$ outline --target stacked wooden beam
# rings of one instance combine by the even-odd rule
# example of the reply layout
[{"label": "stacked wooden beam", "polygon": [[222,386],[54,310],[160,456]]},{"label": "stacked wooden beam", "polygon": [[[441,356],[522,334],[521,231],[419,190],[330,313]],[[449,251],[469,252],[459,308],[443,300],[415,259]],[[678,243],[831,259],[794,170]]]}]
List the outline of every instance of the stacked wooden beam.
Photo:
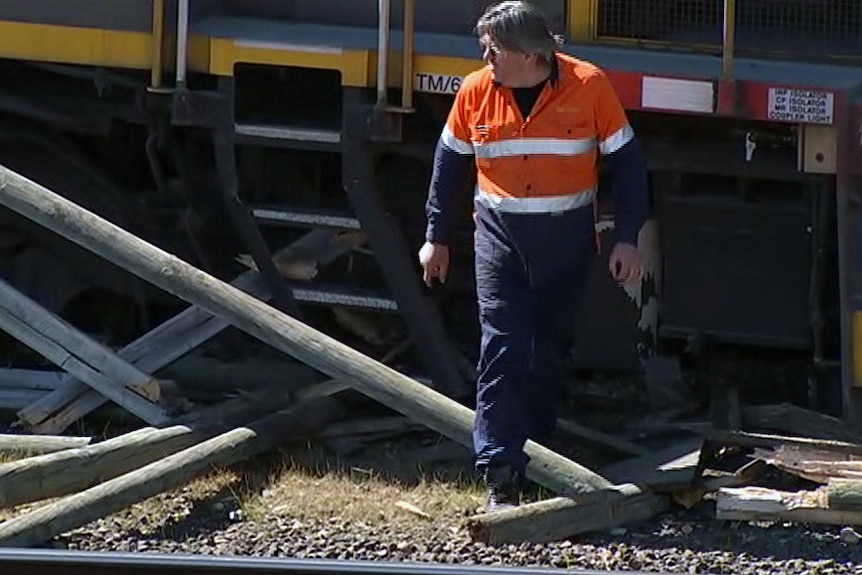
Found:
[{"label": "stacked wooden beam", "polygon": [[[465,445],[470,445],[474,414],[470,409],[289,316],[279,312],[254,295],[216,279],[20,175],[0,165],[0,204],[189,302],[193,307],[162,326],[165,332],[180,324],[182,339],[172,338],[170,348],[152,346],[158,329],[113,355],[7,286],[0,286],[9,302],[0,306],[3,328],[50,359],[70,375],[63,385],[44,399],[64,397],[54,405],[75,405],[75,413],[88,413],[110,398],[154,427],[169,425],[170,419],[158,402],[152,371],[168,355],[182,356],[177,348],[232,325],[414,421]],[[253,425],[221,432],[179,452],[0,525],[0,545],[31,545],[93,520],[98,514],[132,503],[197,475],[214,463],[232,462],[273,447],[282,436],[281,423],[301,426],[306,414],[333,410],[294,406],[288,418],[278,412],[257,419]],[[614,484],[597,473],[530,440],[524,448],[530,458],[527,477],[564,497],[592,502],[606,498],[619,508],[596,525],[624,523],[629,516],[619,502],[636,497],[641,504],[634,517],[644,517],[643,507],[658,497],[636,486]],[[203,333],[196,327],[202,323],[210,325]]]},{"label": "stacked wooden beam", "polygon": [[[115,354],[0,282],[0,327],[45,356],[65,372],[50,392],[18,413],[34,430],[65,429],[71,422],[111,400],[149,425],[121,438],[32,457],[0,466],[0,500],[10,504],[61,498],[0,525],[0,545],[34,545],[196,477],[215,464],[228,464],[262,453],[289,439],[393,433],[416,425],[433,430],[462,445],[470,447],[474,412],[423,384],[364,355],[264,303],[269,294],[253,269],[228,285],[145,242],[0,165],[0,203],[189,302],[193,306]],[[706,476],[707,460],[715,460],[715,446],[730,441],[698,431],[663,450],[648,449],[629,440],[561,420],[559,428],[629,457],[596,472],[533,441],[527,441],[527,478],[553,492],[556,497],[510,510],[472,516],[467,523],[475,537],[490,541],[544,541],[644,520],[676,503],[691,506],[707,493],[744,485],[757,473],[749,464],[729,474]],[[333,379],[292,394],[278,383],[250,402],[242,398],[176,419],[163,403],[162,385],[151,375],[231,324]],[[407,418],[345,428],[324,428],[343,416],[343,404],[332,395],[349,388],[370,397]],[[849,505],[857,500],[856,486],[837,485],[826,490],[826,501]],[[778,420],[797,418],[810,429],[819,429],[809,413],[785,408]],[[342,248],[325,237],[317,237],[333,254]],[[768,420],[769,411],[748,413]],[[835,432],[835,421],[820,427]]]}]

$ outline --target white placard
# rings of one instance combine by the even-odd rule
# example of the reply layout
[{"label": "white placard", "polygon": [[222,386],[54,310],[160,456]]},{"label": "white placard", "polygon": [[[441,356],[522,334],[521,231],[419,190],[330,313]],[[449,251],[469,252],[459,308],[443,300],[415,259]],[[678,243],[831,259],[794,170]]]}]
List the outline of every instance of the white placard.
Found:
[{"label": "white placard", "polygon": [[442,94],[456,94],[461,85],[463,78],[459,76],[453,76],[437,74],[416,73],[414,81],[414,90],[420,92]]},{"label": "white placard", "polygon": [[788,88],[769,88],[767,115],[770,120],[816,124],[832,124],[834,115],[834,94],[830,92]]},{"label": "white placard", "polygon": [[645,76],[642,81],[642,89],[641,106],[645,109],[656,109],[693,112],[714,113],[714,86],[712,82]]}]

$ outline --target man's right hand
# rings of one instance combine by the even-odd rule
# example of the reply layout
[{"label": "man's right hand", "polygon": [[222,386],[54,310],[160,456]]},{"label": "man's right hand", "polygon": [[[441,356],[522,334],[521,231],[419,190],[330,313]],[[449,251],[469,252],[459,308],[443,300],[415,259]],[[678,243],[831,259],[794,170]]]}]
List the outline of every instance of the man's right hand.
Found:
[{"label": "man's right hand", "polygon": [[448,246],[426,242],[419,251],[419,260],[424,270],[423,279],[426,285],[431,287],[433,278],[438,278],[441,283],[445,283],[449,267],[450,256]]}]

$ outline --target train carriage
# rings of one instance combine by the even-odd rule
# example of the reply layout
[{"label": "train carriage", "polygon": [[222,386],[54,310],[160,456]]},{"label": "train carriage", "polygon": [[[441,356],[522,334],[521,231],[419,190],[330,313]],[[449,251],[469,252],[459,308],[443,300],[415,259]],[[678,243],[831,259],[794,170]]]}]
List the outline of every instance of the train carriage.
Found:
[{"label": "train carriage", "polygon": [[[243,270],[236,257],[246,253],[270,284],[277,308],[312,316],[317,309],[355,309],[401,318],[435,387],[456,398],[469,392],[452,345],[471,351],[476,343],[471,310],[469,187],[466,182],[453,281],[440,294],[423,291],[415,255],[424,234],[424,203],[435,142],[462,77],[482,64],[472,24],[490,2],[458,0],[5,0],[0,5],[0,161],[227,281]],[[815,405],[856,421],[862,380],[862,286],[860,282],[859,187],[862,6],[848,0],[653,0],[543,0],[537,2],[566,40],[564,50],[602,66],[609,74],[644,145],[650,174],[650,218],[638,239],[649,269],[641,284],[621,290],[596,265],[588,295],[593,303],[581,314],[576,360],[583,367],[639,369],[659,353],[711,344],[775,351],[800,359],[813,376]],[[75,308],[110,296],[140,309],[161,309],[177,303],[100,260],[3,211],[3,277],[50,310],[94,323],[93,313]],[[313,255],[317,274],[290,275],[273,252],[312,232],[343,238],[362,233],[369,246]],[[600,190],[599,233],[606,240],[613,229],[612,205]]]}]

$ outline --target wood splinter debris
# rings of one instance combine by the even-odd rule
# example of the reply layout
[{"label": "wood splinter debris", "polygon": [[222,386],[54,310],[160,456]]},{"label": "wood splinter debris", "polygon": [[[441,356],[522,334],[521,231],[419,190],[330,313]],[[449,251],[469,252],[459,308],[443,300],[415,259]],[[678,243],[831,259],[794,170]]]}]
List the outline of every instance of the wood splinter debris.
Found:
[{"label": "wood splinter debris", "polygon": [[425,519],[431,519],[430,515],[411,503],[401,500],[400,500],[395,503],[395,506],[401,509]]},{"label": "wood splinter debris", "polygon": [[758,487],[730,488],[721,488],[717,494],[716,518],[726,520],[753,521],[791,521],[795,522],[840,525],[862,525],[862,482],[839,480],[833,480],[827,485],[814,490],[790,492]]}]

